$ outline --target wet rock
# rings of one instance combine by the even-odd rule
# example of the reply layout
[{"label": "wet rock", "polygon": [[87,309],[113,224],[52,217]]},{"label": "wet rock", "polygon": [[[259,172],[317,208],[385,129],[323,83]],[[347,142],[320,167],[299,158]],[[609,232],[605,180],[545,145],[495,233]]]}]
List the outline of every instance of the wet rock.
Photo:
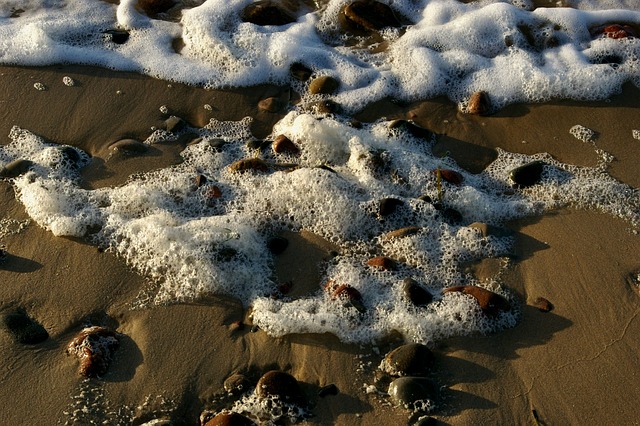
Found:
[{"label": "wet rock", "polygon": [[404,203],[403,201],[395,198],[385,198],[380,200],[379,209],[379,214],[384,217],[384,216],[388,216],[392,214],[396,211],[397,207],[403,205]]},{"label": "wet rock", "polygon": [[230,376],[224,381],[223,386],[226,392],[230,393],[234,395],[239,395],[247,391],[251,388],[251,383],[248,378],[241,374],[235,373]]},{"label": "wet rock", "polygon": [[466,111],[468,114],[481,115],[486,115],[490,113],[491,109],[491,105],[489,95],[483,91],[479,91],[472,94],[468,101]]},{"label": "wet rock", "polygon": [[324,397],[330,395],[337,395],[339,391],[337,386],[334,384],[330,384],[323,387],[319,390],[318,395],[320,397]]},{"label": "wet rock", "polygon": [[248,139],[246,143],[247,148],[255,150],[260,149],[261,149],[265,141],[258,139]]},{"label": "wet rock", "polygon": [[435,418],[431,417],[420,417],[416,422],[411,425],[414,426],[436,426],[438,422]]},{"label": "wet rock", "polygon": [[296,62],[290,65],[290,75],[297,80],[302,81],[308,81],[311,76],[313,72],[310,68],[299,62]]},{"label": "wet rock", "polygon": [[629,37],[638,37],[638,31],[630,25],[626,24],[611,24],[604,26],[598,27],[592,30],[592,35],[615,39],[621,39]]},{"label": "wet rock", "polygon": [[367,261],[367,265],[371,266],[377,269],[384,271],[390,271],[396,269],[396,262],[393,260],[385,256],[379,256],[372,258]]},{"label": "wet rock", "polygon": [[142,11],[148,16],[153,17],[161,13],[167,12],[177,2],[174,0],[137,0],[137,8]]},{"label": "wet rock", "polygon": [[424,345],[415,343],[401,345],[387,354],[381,363],[380,368],[387,373],[396,376],[418,376],[422,377],[428,375],[434,363],[434,356],[430,349]]},{"label": "wet rock", "polygon": [[502,237],[508,237],[513,235],[513,232],[508,229],[503,228],[495,226],[480,222],[475,222],[467,226],[471,228],[477,229],[481,234],[485,238],[489,236]]},{"label": "wet rock", "polygon": [[260,0],[246,6],[242,13],[241,18],[244,22],[247,22],[262,26],[272,25],[277,26],[287,25],[296,21],[297,20],[275,2],[270,0]]},{"label": "wet rock", "polygon": [[356,129],[362,129],[363,127],[363,123],[356,119],[350,119],[347,124]]},{"label": "wet rock", "polygon": [[207,182],[207,177],[201,174],[198,174],[195,179],[196,186],[199,188],[206,184]]},{"label": "wet rock", "polygon": [[325,99],[312,104],[312,107],[315,108],[316,112],[320,114],[331,114],[340,113],[341,109],[340,105],[334,101],[330,99]]},{"label": "wet rock", "polygon": [[445,208],[442,212],[443,217],[446,222],[452,225],[458,225],[462,223],[463,221],[463,217],[461,213],[456,210],[452,208]]},{"label": "wet rock", "polygon": [[256,424],[250,419],[240,414],[233,412],[223,412],[217,414],[213,417],[203,423],[203,426],[255,426]]},{"label": "wet rock", "polygon": [[431,140],[433,136],[433,132],[417,124],[411,120],[398,119],[392,121],[388,123],[388,128],[392,129],[399,128],[403,129],[415,137]]},{"label": "wet rock", "polygon": [[340,84],[338,80],[330,76],[321,76],[316,78],[310,83],[309,88],[309,92],[312,94],[334,94],[338,89]]},{"label": "wet rock", "polygon": [[4,326],[16,342],[24,344],[37,344],[46,340],[49,336],[44,327],[35,320],[29,317],[23,309],[19,309],[5,315],[3,319]]},{"label": "wet rock", "polygon": [[265,112],[276,113],[281,112],[285,108],[286,104],[277,97],[268,97],[270,98],[263,99],[258,102],[258,109]]},{"label": "wet rock", "polygon": [[114,352],[119,346],[119,334],[113,330],[106,327],[98,326],[92,326],[83,329],[69,344],[66,351],[68,354],[76,356],[80,361],[79,373],[86,377],[95,377],[103,375],[107,370],[112,358]]},{"label": "wet rock", "polygon": [[537,297],[533,303],[533,306],[543,312],[549,312],[553,309],[553,305],[550,301],[545,298],[541,297]]},{"label": "wet rock", "polygon": [[421,229],[420,227],[410,226],[391,231],[387,233],[382,236],[382,240],[389,240],[398,239],[417,234]]},{"label": "wet rock", "polygon": [[349,306],[353,307],[363,314],[366,310],[363,302],[361,293],[353,287],[345,284],[337,285],[330,281],[325,287],[325,290],[329,292],[332,300],[341,300],[345,302],[345,306]]},{"label": "wet rock", "polygon": [[268,238],[267,245],[268,248],[272,254],[277,255],[281,254],[285,251],[289,244],[289,242],[286,238],[278,236]]},{"label": "wet rock", "polygon": [[406,299],[416,306],[425,306],[432,302],[433,297],[431,293],[420,285],[418,282],[411,278],[406,278],[403,282],[403,294]]},{"label": "wet rock", "polygon": [[432,380],[422,377],[401,377],[391,382],[389,386],[388,392],[391,398],[396,404],[405,408],[413,410],[424,411],[428,408],[427,404],[433,404],[437,397],[437,386]]},{"label": "wet rock", "polygon": [[462,184],[464,179],[462,174],[454,170],[448,169],[439,169],[432,171],[436,176],[439,172],[441,179],[442,179],[450,183],[458,186]]},{"label": "wet rock", "polygon": [[302,392],[297,380],[289,374],[281,371],[272,370],[266,373],[260,378],[256,386],[256,394],[261,399],[271,397],[275,397],[279,399],[283,402],[299,405],[305,404]]},{"label": "wet rock", "polygon": [[0,177],[5,178],[14,178],[19,176],[27,172],[34,164],[32,161],[24,159],[17,159],[5,165],[0,171]]},{"label": "wet rock", "polygon": [[540,181],[542,174],[543,170],[544,162],[540,161],[534,161],[514,169],[510,173],[510,177],[513,182],[517,185],[521,187],[528,187],[536,184]]},{"label": "wet rock", "polygon": [[175,116],[171,115],[168,119],[165,120],[165,129],[169,132],[178,132],[184,128],[186,124],[184,120],[182,118]]},{"label": "wet rock", "polygon": [[134,139],[122,139],[110,145],[109,148],[110,150],[123,152],[128,153],[135,153],[137,154],[146,152],[148,150],[148,146],[142,142]]},{"label": "wet rock", "polygon": [[123,44],[127,42],[129,37],[129,35],[128,31],[124,30],[107,30],[103,32],[105,33],[114,44]]},{"label": "wet rock", "polygon": [[273,151],[279,154],[283,153],[296,154],[300,152],[300,150],[289,138],[284,135],[277,136],[272,145]]},{"label": "wet rock", "polygon": [[60,149],[60,151],[64,159],[68,161],[73,164],[74,164],[78,163],[81,159],[81,157],[77,150],[69,146],[65,146]]},{"label": "wet rock", "polygon": [[348,22],[357,26],[357,27],[372,31],[377,31],[389,27],[399,28],[401,24],[391,8],[386,4],[373,0],[358,0],[351,3],[344,8],[343,12]]},{"label": "wet rock", "polygon": [[249,158],[245,159],[239,160],[229,165],[229,169],[233,172],[242,172],[250,170],[259,171],[265,172],[269,170],[267,163],[263,160],[258,158]]},{"label": "wet rock", "polygon": [[219,187],[215,185],[207,185],[205,190],[203,191],[202,195],[206,204],[210,207],[216,204],[216,200],[222,197],[222,193]]},{"label": "wet rock", "polygon": [[471,296],[475,298],[483,312],[489,316],[496,316],[498,313],[508,311],[511,309],[509,302],[504,297],[493,292],[477,286],[456,286],[444,289],[442,293],[460,292]]}]

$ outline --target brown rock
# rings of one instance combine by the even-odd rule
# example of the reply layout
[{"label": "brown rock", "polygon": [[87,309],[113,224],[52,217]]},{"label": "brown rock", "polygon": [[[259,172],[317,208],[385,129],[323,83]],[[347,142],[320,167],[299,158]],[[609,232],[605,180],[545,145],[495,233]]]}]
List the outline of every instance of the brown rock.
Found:
[{"label": "brown rock", "polygon": [[311,76],[313,72],[310,68],[298,62],[296,62],[290,65],[290,75],[297,80],[302,81],[307,81]]},{"label": "brown rock", "polygon": [[361,28],[372,31],[376,31],[388,27],[392,27],[396,28],[402,25],[391,8],[386,4],[373,0],[358,0],[351,3],[344,8],[343,12],[348,22],[352,23]]},{"label": "brown rock", "polygon": [[309,92],[312,94],[334,94],[338,89],[340,84],[338,80],[330,76],[321,76],[316,78],[310,83],[309,88]]},{"label": "brown rock", "polygon": [[461,185],[464,179],[462,174],[454,170],[448,169],[437,169],[432,172],[436,175],[440,172],[440,177],[444,180],[455,185]]},{"label": "brown rock", "polygon": [[207,421],[205,422],[203,426],[253,426],[257,425],[253,421],[246,417],[240,414],[233,412],[223,412],[216,415]]},{"label": "brown rock", "polygon": [[245,159],[239,160],[229,165],[229,169],[233,172],[245,172],[243,171],[253,170],[265,172],[269,170],[268,165],[262,159],[256,158],[249,158]]},{"label": "brown rock", "polygon": [[100,326],[92,326],[83,329],[69,344],[66,349],[67,354],[75,355],[80,361],[79,373],[86,377],[96,377],[106,373],[114,351],[119,347],[119,334],[108,328]]},{"label": "brown rock", "polygon": [[272,145],[272,148],[274,152],[279,154],[284,153],[296,154],[300,152],[300,150],[289,138],[284,135],[277,136]]},{"label": "brown rock", "polygon": [[168,119],[165,120],[165,127],[168,132],[178,132],[183,129],[186,125],[185,121],[181,118],[176,116],[171,115]]},{"label": "brown rock", "polygon": [[148,150],[148,146],[142,142],[132,139],[124,139],[117,141],[109,146],[110,150],[118,151],[122,151],[128,153],[143,153]]},{"label": "brown rock", "polygon": [[303,395],[297,380],[294,377],[287,373],[280,371],[273,370],[266,373],[260,378],[256,386],[256,393],[259,398],[262,399],[270,397],[275,397],[279,399],[283,402],[299,405],[304,403]]},{"label": "brown rock", "polygon": [[258,106],[259,109],[266,112],[276,113],[281,111],[284,109],[285,105],[279,98],[275,97],[270,97],[259,101]]},{"label": "brown rock", "polygon": [[367,261],[367,265],[374,267],[383,271],[388,271],[396,269],[396,262],[393,260],[385,256],[378,256],[373,258],[372,258]]},{"label": "brown rock", "polygon": [[345,284],[337,285],[330,280],[325,286],[325,290],[331,294],[331,299],[336,300],[341,300],[347,303],[345,304],[353,307],[357,310],[362,313],[366,311],[366,309],[363,303],[362,296],[360,292],[352,286]]},{"label": "brown rock", "polygon": [[382,369],[389,374],[396,376],[424,376],[428,375],[434,363],[435,359],[433,354],[429,348],[422,344],[412,343],[400,346],[387,354],[381,364]]},{"label": "brown rock", "polygon": [[403,293],[405,298],[410,301],[413,305],[418,306],[425,306],[432,302],[433,297],[430,292],[422,287],[418,282],[411,278],[406,278],[403,282]]},{"label": "brown rock", "polygon": [[487,93],[483,91],[479,91],[472,94],[468,101],[467,113],[477,115],[486,115],[490,112],[491,108],[490,99]]},{"label": "brown rock", "polygon": [[549,312],[554,308],[552,303],[548,300],[547,299],[542,297],[537,297],[533,303],[533,306],[539,309],[540,311],[545,312]]},{"label": "brown rock", "polygon": [[480,287],[474,286],[457,286],[444,289],[442,293],[456,292],[460,292],[474,297],[480,306],[481,310],[488,316],[495,316],[500,312],[508,311],[511,309],[508,301],[502,296]]},{"label": "brown rock", "polygon": [[224,381],[223,386],[225,390],[229,393],[236,395],[242,394],[250,389],[251,385],[250,381],[243,375],[238,373],[235,373],[230,376]]},{"label": "brown rock", "polygon": [[402,238],[408,236],[414,235],[422,229],[420,227],[410,226],[391,231],[383,235],[382,238],[384,240],[389,240]]},{"label": "brown rock", "polygon": [[14,178],[19,176],[25,173],[32,167],[34,163],[32,161],[24,159],[17,159],[5,165],[0,171],[0,177],[7,178]]},{"label": "brown rock", "polygon": [[241,18],[245,22],[249,22],[260,26],[272,25],[277,26],[286,25],[296,21],[297,20],[275,2],[270,0],[261,0],[250,4],[243,10]]}]

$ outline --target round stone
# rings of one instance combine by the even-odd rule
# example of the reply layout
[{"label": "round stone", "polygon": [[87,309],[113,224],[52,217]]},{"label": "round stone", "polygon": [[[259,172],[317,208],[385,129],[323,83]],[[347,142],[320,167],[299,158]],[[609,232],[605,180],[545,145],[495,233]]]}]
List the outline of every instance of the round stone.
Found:
[{"label": "round stone", "polygon": [[253,421],[246,417],[240,414],[233,412],[223,412],[216,415],[204,423],[204,426],[254,426],[256,425]]},{"label": "round stone", "polygon": [[521,187],[528,187],[536,184],[540,181],[543,170],[544,162],[540,161],[534,161],[514,169],[510,173],[510,177],[513,182],[517,185]]},{"label": "round stone", "polygon": [[418,306],[423,306],[427,305],[432,302],[433,297],[430,292],[422,287],[418,282],[411,278],[408,278],[403,281],[403,293],[406,299],[410,301],[413,305]]},{"label": "round stone", "polygon": [[241,16],[243,21],[262,26],[272,25],[277,26],[286,25],[297,20],[274,2],[270,0],[261,0],[249,4],[243,11]]},{"label": "round stone", "polygon": [[285,237],[276,236],[271,238],[267,241],[267,245],[269,249],[274,255],[278,255],[284,252],[288,246],[289,242]]},{"label": "round stone", "polygon": [[302,390],[301,390],[297,380],[289,374],[281,371],[272,370],[264,374],[259,380],[256,387],[256,393],[259,398],[262,399],[270,397],[277,397],[281,402],[291,403],[299,405],[303,402]]},{"label": "round stone", "polygon": [[310,83],[309,88],[309,92],[312,94],[333,94],[338,90],[339,86],[339,81],[331,76],[321,76],[316,78]]},{"label": "round stone", "polygon": [[404,203],[403,201],[395,198],[385,198],[380,200],[379,209],[379,214],[382,216],[388,216],[394,213],[397,207],[403,205]]},{"label": "round stone", "polygon": [[432,380],[422,377],[403,377],[393,380],[389,386],[388,392],[391,398],[396,404],[412,410],[424,410],[428,409],[430,404],[433,404],[437,396],[437,386]]},{"label": "round stone", "polygon": [[480,287],[468,285],[469,286],[456,286],[447,288],[443,290],[443,293],[456,292],[460,292],[474,297],[478,303],[481,309],[486,315],[495,316],[499,314],[500,312],[509,311],[511,307],[508,301],[502,296],[498,294]]},{"label": "round stone", "polygon": [[413,343],[400,346],[387,354],[381,364],[381,369],[390,374],[396,376],[426,376],[430,371],[435,361],[434,356],[430,349],[422,344]]}]

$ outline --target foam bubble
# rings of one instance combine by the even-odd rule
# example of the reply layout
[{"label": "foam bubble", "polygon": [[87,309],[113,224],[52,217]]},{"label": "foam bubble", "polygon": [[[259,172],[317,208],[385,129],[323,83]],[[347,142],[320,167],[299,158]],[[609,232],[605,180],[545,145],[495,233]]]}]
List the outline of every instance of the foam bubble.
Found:
[{"label": "foam bubble", "polygon": [[581,125],[576,125],[571,127],[569,131],[571,135],[575,137],[575,138],[584,142],[592,143],[595,136],[595,132],[591,129],[588,128]]}]

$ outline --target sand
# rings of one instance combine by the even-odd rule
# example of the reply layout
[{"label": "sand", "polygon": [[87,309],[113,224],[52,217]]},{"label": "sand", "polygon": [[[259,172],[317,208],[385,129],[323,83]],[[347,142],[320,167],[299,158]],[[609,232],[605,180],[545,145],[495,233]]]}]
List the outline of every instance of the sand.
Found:
[{"label": "sand", "polygon": [[[384,396],[365,393],[363,385],[373,382],[374,369],[383,354],[400,343],[394,336],[374,348],[343,344],[330,335],[295,335],[276,339],[250,327],[249,312],[236,300],[216,296],[188,304],[138,308],[152,286],[120,260],[82,241],[55,237],[32,222],[18,233],[16,224],[29,220],[8,182],[0,182],[0,220],[13,219],[1,240],[10,255],[0,267],[0,311],[22,307],[48,330],[50,339],[33,347],[15,343],[7,332],[0,330],[0,425],[72,423],[140,424],[155,417],[171,418],[173,424],[198,425],[198,415],[205,409],[219,410],[225,406],[221,382],[234,371],[244,372],[254,380],[269,369],[283,369],[297,378],[313,409],[308,424],[410,425],[410,413],[390,405]],[[638,368],[640,349],[639,288],[628,275],[639,268],[640,238],[632,232],[628,223],[598,212],[565,209],[508,224],[517,237],[516,253],[499,279],[521,300],[522,320],[516,327],[492,335],[454,338],[436,343],[436,379],[443,387],[444,400],[433,415],[442,424],[581,424],[638,424],[640,418]],[[0,143],[8,143],[9,129],[16,124],[51,141],[78,146],[95,157],[83,176],[87,188],[122,184],[131,173],[174,164],[186,141],[159,145],[139,159],[108,159],[104,151],[111,142],[127,137],[143,139],[163,124],[162,105],[194,126],[203,126],[212,117],[228,121],[253,116],[252,132],[262,138],[285,112],[260,112],[257,101],[273,95],[285,100],[295,97],[285,88],[271,86],[221,91],[207,90],[92,67],[60,66],[41,68],[0,67]],[[384,101],[356,115],[359,119],[410,118],[439,134],[436,150],[448,154],[470,171],[479,171],[495,157],[495,148],[527,153],[547,152],[562,162],[593,167],[597,162],[596,147],[616,156],[608,171],[614,177],[638,189],[640,176],[635,170],[640,158],[640,141],[632,139],[631,129],[640,129],[638,88],[627,86],[623,94],[601,103],[556,102],[537,105],[514,105],[488,117],[461,115],[450,101],[437,99],[404,106]],[[65,354],[65,347],[88,319],[109,323],[125,336],[108,372],[99,380],[86,381],[77,374],[77,361]],[[280,279],[300,282],[296,291],[312,291],[320,285],[317,263],[330,254],[331,246],[308,233],[289,235],[291,245],[275,265]],[[575,139],[568,131],[576,123],[597,131],[595,146]],[[532,306],[537,297],[547,298],[555,308],[544,313]],[[334,383],[340,391],[337,396],[317,397],[320,387]],[[475,269],[480,276],[496,272],[489,261]],[[62,77],[71,76],[77,83],[72,87],[63,86]],[[42,82],[48,90],[36,91],[33,83]],[[233,329],[237,320],[247,325],[242,329]]]}]

